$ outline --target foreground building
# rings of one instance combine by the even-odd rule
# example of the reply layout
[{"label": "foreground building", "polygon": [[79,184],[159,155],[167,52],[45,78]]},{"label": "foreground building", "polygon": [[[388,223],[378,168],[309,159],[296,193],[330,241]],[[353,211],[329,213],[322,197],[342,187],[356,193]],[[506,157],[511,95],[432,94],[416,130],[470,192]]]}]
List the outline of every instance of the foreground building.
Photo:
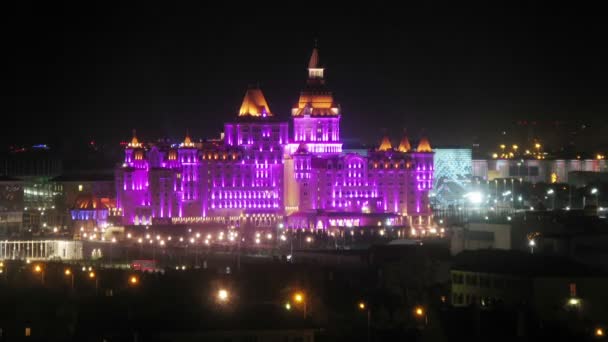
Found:
[{"label": "foreground building", "polygon": [[293,135],[289,134],[289,124],[273,115],[261,90],[257,88],[248,89],[235,120],[225,124],[223,140],[195,144],[188,135],[179,146],[141,143],[135,135],[126,148],[124,162],[116,170],[117,210],[122,211],[124,225],[221,223],[227,226],[239,226],[245,223],[258,227],[275,227],[282,222],[293,228],[328,230],[333,227],[379,226],[385,225],[424,230],[432,225],[428,195],[433,183],[433,152],[427,138],[422,138],[416,149],[412,149],[406,136],[395,149],[386,136],[379,147],[364,156],[354,153],[343,153],[340,132],[341,109],[325,84],[324,71],[315,47],[309,62],[307,83],[292,111]]}]

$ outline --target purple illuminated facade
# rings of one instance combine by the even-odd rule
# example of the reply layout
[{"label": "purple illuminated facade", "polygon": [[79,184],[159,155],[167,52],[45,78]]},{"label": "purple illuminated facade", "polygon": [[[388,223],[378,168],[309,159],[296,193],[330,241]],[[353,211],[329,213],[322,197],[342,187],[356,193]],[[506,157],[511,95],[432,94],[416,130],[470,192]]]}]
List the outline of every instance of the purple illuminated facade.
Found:
[{"label": "purple illuminated facade", "polygon": [[247,90],[236,120],[225,124],[223,139],[217,142],[193,143],[188,135],[180,146],[145,145],[139,142],[136,135],[126,148],[124,161],[116,171],[117,205],[122,211],[124,225],[150,225],[158,222],[195,224],[218,223],[237,226],[245,221],[254,223],[257,227],[275,227],[278,222],[285,222],[290,228],[325,229],[333,227],[368,226],[372,223],[424,229],[430,227],[432,214],[429,205],[428,194],[432,187],[433,153],[427,140],[422,139],[417,149],[411,149],[408,140],[404,137],[398,148],[393,148],[386,137],[378,149],[371,150],[365,155],[343,152],[340,136],[341,109],[325,85],[324,71],[319,62],[318,51],[315,47],[309,63],[307,83],[292,111],[293,133],[290,138],[289,122],[278,120],[272,113],[260,89],[252,88]]}]

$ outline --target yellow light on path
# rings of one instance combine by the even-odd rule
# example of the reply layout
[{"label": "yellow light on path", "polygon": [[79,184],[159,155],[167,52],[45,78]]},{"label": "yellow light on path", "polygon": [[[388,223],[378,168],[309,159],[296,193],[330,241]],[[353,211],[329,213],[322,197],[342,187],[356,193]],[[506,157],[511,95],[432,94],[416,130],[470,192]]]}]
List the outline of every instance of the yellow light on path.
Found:
[{"label": "yellow light on path", "polygon": [[39,273],[43,270],[42,269],[40,265],[36,265],[34,269],[35,272]]},{"label": "yellow light on path", "polygon": [[139,281],[138,277],[136,276],[131,276],[129,280],[129,283],[133,285],[136,285]]},{"label": "yellow light on path", "polygon": [[595,333],[595,334],[597,337],[601,337],[604,336],[604,332],[602,328],[596,328]]},{"label": "yellow light on path", "polygon": [[70,269],[68,268],[69,269],[65,269],[64,274],[67,276],[71,275],[72,273]]},{"label": "yellow light on path", "polygon": [[366,308],[366,304],[363,302],[359,302],[358,306],[360,310],[365,310]]},{"label": "yellow light on path", "polygon": [[89,272],[89,278],[95,278],[95,276],[96,276],[94,272],[90,271],[92,272]]},{"label": "yellow light on path", "polygon": [[415,308],[415,312],[416,316],[419,316],[420,317],[424,315],[424,309],[421,307],[419,306]]}]

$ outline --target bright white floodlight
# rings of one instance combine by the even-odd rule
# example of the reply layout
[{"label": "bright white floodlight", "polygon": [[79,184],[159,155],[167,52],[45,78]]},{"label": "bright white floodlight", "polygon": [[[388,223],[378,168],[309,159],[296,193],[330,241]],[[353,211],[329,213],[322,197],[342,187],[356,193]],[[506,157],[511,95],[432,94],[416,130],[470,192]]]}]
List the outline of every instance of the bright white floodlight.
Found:
[{"label": "bright white floodlight", "polygon": [[476,192],[470,192],[465,194],[464,197],[468,199],[471,203],[476,204],[480,204],[483,200],[483,194],[480,192]]}]

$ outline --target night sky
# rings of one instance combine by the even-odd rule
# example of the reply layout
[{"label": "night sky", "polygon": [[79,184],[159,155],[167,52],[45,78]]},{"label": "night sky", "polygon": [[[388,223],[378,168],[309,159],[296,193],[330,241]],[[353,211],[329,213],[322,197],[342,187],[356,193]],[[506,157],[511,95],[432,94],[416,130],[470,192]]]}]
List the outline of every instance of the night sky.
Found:
[{"label": "night sky", "polygon": [[[3,8],[2,20],[3,107],[1,144],[83,144],[90,140],[111,144],[128,139],[134,127],[143,141],[165,136],[180,140],[188,127],[193,138],[218,137],[224,122],[234,118],[248,84],[260,84],[275,115],[287,119],[306,78],[306,64],[316,37],[328,84],[342,108],[342,137],[375,143],[386,130],[397,140],[404,126],[414,140],[426,133],[434,145],[469,145],[473,142],[495,143],[503,130],[514,135],[519,121],[536,122],[538,127],[552,133],[555,123],[569,131],[584,124],[598,132],[606,128],[604,117],[607,110],[607,25],[600,9],[552,8],[541,6],[509,7],[465,7],[431,1],[399,9],[380,3],[332,10],[322,2],[290,3],[283,8],[258,6],[257,10],[229,2],[230,7],[180,6],[155,7],[154,1],[122,8],[103,1],[98,7],[42,7],[23,1],[15,8]],[[580,143],[597,144],[603,141],[589,132]]]}]

